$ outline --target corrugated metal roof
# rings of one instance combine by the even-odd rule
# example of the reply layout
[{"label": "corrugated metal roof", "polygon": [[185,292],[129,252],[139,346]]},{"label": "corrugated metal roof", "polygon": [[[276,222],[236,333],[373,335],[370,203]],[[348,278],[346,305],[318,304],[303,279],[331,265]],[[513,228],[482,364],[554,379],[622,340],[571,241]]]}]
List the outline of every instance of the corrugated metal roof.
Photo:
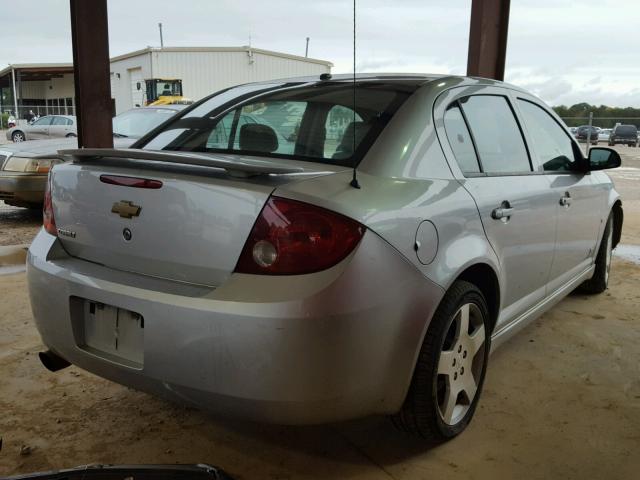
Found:
[{"label": "corrugated metal roof", "polygon": [[62,69],[73,69],[73,63],[21,63],[19,64],[10,64],[6,67],[0,71],[0,77],[10,73],[12,69],[21,70],[44,70],[49,69],[53,70]]},{"label": "corrugated metal roof", "polygon": [[329,67],[333,67],[333,63],[328,61],[314,58],[300,56],[279,52],[267,50],[246,46],[238,47],[166,47],[162,48],[156,47],[149,47],[110,58],[112,62],[153,52],[240,52],[252,52],[270,56],[283,58],[324,65]]}]

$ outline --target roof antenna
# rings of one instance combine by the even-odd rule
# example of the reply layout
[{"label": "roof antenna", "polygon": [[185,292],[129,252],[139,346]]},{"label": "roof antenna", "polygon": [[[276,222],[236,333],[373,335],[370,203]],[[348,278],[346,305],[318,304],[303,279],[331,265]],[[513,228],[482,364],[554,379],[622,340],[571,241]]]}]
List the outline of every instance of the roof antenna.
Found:
[{"label": "roof antenna", "polygon": [[357,178],[357,164],[355,164],[356,142],[356,0],[353,0],[353,124],[353,142],[352,153],[354,161],[353,170],[353,175],[350,184],[353,188],[360,189],[361,187]]}]

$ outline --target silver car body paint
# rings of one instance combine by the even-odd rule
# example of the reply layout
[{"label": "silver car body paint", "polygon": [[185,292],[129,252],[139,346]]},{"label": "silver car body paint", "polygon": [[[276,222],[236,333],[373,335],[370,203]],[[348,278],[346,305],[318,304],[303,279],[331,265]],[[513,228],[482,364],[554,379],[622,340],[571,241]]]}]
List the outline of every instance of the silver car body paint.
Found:
[{"label": "silver car body paint", "polygon": [[[305,169],[303,174],[235,179],[218,172],[194,168],[155,167],[142,169],[131,165],[69,164],[54,168],[54,211],[59,228],[77,232],[76,238],[56,238],[42,231],[31,246],[27,260],[29,288],[36,322],[45,344],[76,365],[123,384],[227,414],[280,423],[315,423],[398,411],[408,390],[415,362],[431,318],[444,293],[467,268],[480,265],[493,271],[499,286],[499,307],[493,334],[494,348],[533,320],[594,273],[594,260],[607,217],[618,197],[606,173],[585,174],[533,172],[525,178],[514,176],[465,178],[458,166],[444,134],[443,111],[457,97],[481,93],[528,98],[555,116],[541,101],[517,88],[489,80],[454,77],[430,78],[404,103],[364,157],[357,170],[360,189],[349,187],[352,170],[318,163],[285,161]],[[235,262],[262,204],[270,194],[315,204],[351,217],[368,227],[365,236],[349,257],[326,271],[308,275],[273,277],[232,273]],[[88,299],[139,313],[145,317],[144,364],[141,369],[130,368],[78,346],[78,319],[74,298]],[[166,185],[160,197],[149,191],[120,187],[109,190],[97,180],[98,174],[111,172],[162,180]],[[143,208],[139,217],[124,219],[109,213],[112,202],[129,199]],[[511,222],[494,220],[489,213],[504,200],[512,202],[515,213]],[[572,219],[558,202],[567,190],[576,201],[576,217]],[[134,240],[125,246],[120,232],[130,227]]]},{"label": "silver car body paint", "polygon": [[[40,118],[32,124],[19,125],[11,128],[6,131],[6,136],[7,140],[13,140],[13,133],[17,131],[22,132],[24,136],[24,140],[33,140],[70,137],[77,135],[76,117],[69,115],[48,115]],[[54,121],[65,124],[55,125],[48,123]],[[46,121],[48,124],[44,124]]]}]

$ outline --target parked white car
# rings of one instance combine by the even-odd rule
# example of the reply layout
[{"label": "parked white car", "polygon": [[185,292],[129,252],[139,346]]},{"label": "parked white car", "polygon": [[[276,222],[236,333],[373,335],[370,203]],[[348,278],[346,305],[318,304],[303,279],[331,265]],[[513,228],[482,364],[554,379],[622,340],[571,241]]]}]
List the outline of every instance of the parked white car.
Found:
[{"label": "parked white car", "polygon": [[602,129],[600,129],[598,133],[598,141],[608,142],[609,140],[612,129],[606,128]]}]

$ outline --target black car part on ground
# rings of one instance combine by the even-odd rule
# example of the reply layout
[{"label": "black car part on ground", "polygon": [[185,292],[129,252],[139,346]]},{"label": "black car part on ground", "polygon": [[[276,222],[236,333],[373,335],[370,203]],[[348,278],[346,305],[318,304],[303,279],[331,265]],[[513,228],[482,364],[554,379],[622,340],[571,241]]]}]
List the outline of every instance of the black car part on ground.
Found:
[{"label": "black car part on ground", "polygon": [[1,477],[0,480],[123,480],[127,479],[138,480],[234,480],[217,467],[203,464],[195,465],[89,465],[68,469],[12,476],[13,477]]}]

